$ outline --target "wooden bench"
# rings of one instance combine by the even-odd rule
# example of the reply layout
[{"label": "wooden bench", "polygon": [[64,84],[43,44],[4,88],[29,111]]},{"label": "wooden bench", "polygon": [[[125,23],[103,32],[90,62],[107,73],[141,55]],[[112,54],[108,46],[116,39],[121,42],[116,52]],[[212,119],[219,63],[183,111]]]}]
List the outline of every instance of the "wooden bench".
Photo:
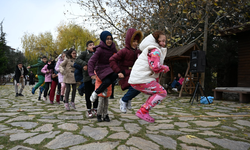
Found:
[{"label": "wooden bench", "polygon": [[233,88],[228,87],[230,88],[220,88],[216,89],[218,88],[211,90],[214,91],[214,98],[215,100],[219,100],[222,99],[222,93],[225,92],[234,93],[238,93],[239,95],[239,102],[241,103],[245,103],[250,102],[250,91],[248,90],[241,90],[239,86],[239,88],[237,87],[235,88],[231,87]]}]

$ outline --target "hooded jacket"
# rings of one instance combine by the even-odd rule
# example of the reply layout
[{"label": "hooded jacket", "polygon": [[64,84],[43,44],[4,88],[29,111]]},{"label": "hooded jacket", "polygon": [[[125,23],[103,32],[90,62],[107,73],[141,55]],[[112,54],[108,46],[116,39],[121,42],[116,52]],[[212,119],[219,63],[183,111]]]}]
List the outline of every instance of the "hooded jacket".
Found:
[{"label": "hooded jacket", "polygon": [[125,41],[125,48],[122,49],[115,54],[109,59],[110,65],[114,72],[117,73],[123,73],[124,77],[124,78],[120,80],[120,83],[122,90],[126,90],[130,85],[129,85],[128,81],[131,71],[132,68],[139,55],[142,52],[138,49],[133,49],[131,46],[133,41],[136,36],[140,36],[139,37],[138,43],[140,43],[143,37],[143,35],[141,31],[136,31],[136,29],[131,28],[127,30]]},{"label": "hooded jacket", "polygon": [[95,70],[98,77],[102,80],[108,75],[112,73],[113,71],[109,64],[109,58],[115,53],[117,53],[117,50],[114,43],[112,43],[112,45],[110,47],[106,45],[103,41],[100,41],[100,44],[97,46],[93,48],[95,52],[91,58],[89,59],[88,64],[88,72],[90,77],[94,75],[94,70]]},{"label": "hooded jacket", "polygon": [[56,64],[55,69],[58,73],[58,79],[59,83],[62,83],[63,81],[63,76],[61,72],[60,71],[59,67],[60,65],[63,61],[63,60],[60,55],[58,58],[58,60]]},{"label": "hooded jacket", "polygon": [[37,75],[43,75],[44,77],[44,75],[41,71],[41,70],[44,66],[45,65],[47,64],[45,63],[39,59],[37,64],[29,66],[31,67],[29,68],[36,68],[37,66]]},{"label": "hooded jacket", "polygon": [[45,82],[52,82],[52,78],[51,78],[53,71],[53,69],[48,69],[48,64],[46,64],[41,70],[41,72],[45,74]]},{"label": "hooded jacket", "polygon": [[151,70],[148,62],[148,54],[149,50],[156,49],[158,49],[160,53],[160,63],[163,64],[164,60],[165,57],[167,53],[167,49],[165,48],[160,47],[158,43],[156,43],[155,39],[152,34],[150,34],[142,41],[139,47],[142,51],[143,50],[141,54],[136,61],[132,69],[130,77],[128,83],[131,84],[139,84],[148,83],[154,80],[159,77],[159,73],[155,73],[152,69]]}]

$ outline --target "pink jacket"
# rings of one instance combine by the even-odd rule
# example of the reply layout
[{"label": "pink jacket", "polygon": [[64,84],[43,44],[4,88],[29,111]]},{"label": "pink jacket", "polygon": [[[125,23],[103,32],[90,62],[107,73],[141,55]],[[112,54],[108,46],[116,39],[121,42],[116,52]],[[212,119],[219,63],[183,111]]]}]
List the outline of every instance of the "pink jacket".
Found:
[{"label": "pink jacket", "polygon": [[[53,71],[53,69],[47,69],[47,65],[48,67],[47,63],[41,70],[41,72],[45,74],[45,82],[52,82],[52,78],[51,78]],[[50,72],[47,72],[48,71]]]},{"label": "pink jacket", "polygon": [[63,77],[64,77],[60,72],[59,67],[62,62],[63,62],[63,59],[60,57],[59,57],[55,67],[55,69],[58,73],[58,79],[59,83],[63,83]]}]

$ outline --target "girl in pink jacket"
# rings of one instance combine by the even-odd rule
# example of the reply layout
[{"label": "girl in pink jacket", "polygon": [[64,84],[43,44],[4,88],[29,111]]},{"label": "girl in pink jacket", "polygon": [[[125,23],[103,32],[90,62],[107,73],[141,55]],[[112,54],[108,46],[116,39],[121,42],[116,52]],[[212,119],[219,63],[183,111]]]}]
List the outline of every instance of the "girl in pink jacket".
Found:
[{"label": "girl in pink jacket", "polygon": [[[47,68],[49,63],[50,64],[51,64],[52,60],[50,60],[49,59],[48,64],[45,65],[41,70],[41,72],[45,74],[45,87],[43,100],[46,101],[47,99],[47,94],[52,81],[52,78],[51,78],[53,71],[53,69],[49,69]],[[53,102],[52,103],[53,105]]]}]

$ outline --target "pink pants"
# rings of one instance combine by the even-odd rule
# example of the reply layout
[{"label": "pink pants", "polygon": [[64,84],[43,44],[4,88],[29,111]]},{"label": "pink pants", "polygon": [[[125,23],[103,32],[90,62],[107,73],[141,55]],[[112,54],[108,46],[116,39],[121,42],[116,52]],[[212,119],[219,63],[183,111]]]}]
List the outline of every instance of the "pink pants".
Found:
[{"label": "pink pants", "polygon": [[158,104],[167,96],[167,94],[166,90],[155,80],[148,83],[140,84],[131,84],[132,87],[137,90],[146,94],[150,95],[146,102],[142,105],[146,110],[150,110],[151,109]]},{"label": "pink pants", "polygon": [[62,82],[61,85],[61,95],[64,95],[66,86],[65,83]]}]

